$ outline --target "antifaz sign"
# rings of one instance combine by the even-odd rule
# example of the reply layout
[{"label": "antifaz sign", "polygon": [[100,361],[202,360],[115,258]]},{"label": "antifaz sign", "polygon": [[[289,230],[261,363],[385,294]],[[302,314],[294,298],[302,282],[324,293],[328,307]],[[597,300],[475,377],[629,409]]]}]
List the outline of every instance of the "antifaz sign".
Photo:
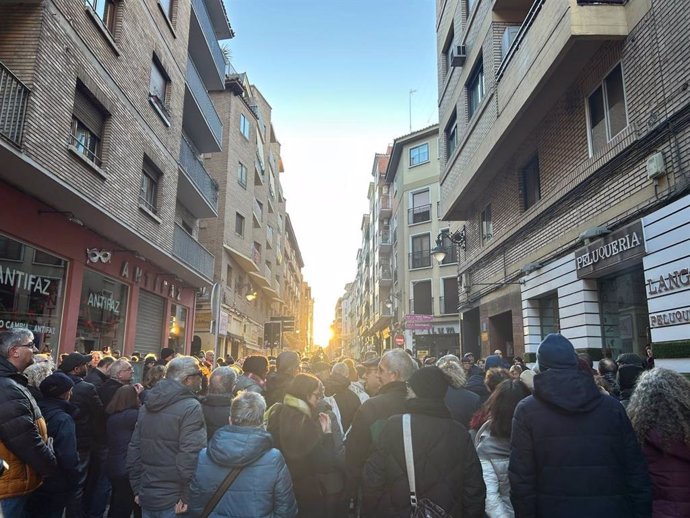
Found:
[{"label": "antifaz sign", "polygon": [[586,278],[599,277],[639,259],[645,254],[645,248],[641,221],[637,221],[589,244],[575,251],[575,264],[578,278]]}]

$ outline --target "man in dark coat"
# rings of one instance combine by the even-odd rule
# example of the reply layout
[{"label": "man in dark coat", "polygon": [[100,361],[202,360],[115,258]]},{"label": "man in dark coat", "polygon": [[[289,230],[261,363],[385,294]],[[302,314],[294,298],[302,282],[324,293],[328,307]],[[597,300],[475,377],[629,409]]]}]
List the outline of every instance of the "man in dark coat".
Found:
[{"label": "man in dark coat", "polygon": [[99,396],[101,400],[103,407],[107,407],[115,393],[119,388],[125,385],[130,384],[133,376],[133,369],[131,364],[125,359],[121,359],[114,361],[110,368],[110,378],[103,383],[97,390]]},{"label": "man in dark coat", "polygon": [[516,408],[513,419],[509,472],[512,504],[517,518],[580,518],[584,517],[641,518],[651,516],[652,506],[651,484],[643,454],[623,406],[613,397],[599,393],[591,374],[578,369],[577,356],[571,343],[560,334],[549,334],[539,346],[537,359],[541,373],[534,376],[534,394],[522,400]]},{"label": "man in dark coat", "polygon": [[300,365],[300,357],[295,351],[283,351],[276,357],[276,373],[268,377],[266,381],[266,389],[264,394],[268,408],[277,403],[282,403],[284,398],[286,389],[294,378],[299,373]]},{"label": "man in dark coat", "polygon": [[112,356],[104,356],[98,363],[96,367],[92,368],[84,378],[84,380],[92,384],[98,389],[104,382],[108,380],[110,376],[109,374],[111,366],[115,360]]},{"label": "man in dark coat", "polygon": [[9,467],[0,479],[0,513],[6,517],[21,516],[29,494],[39,486],[42,477],[51,475],[56,470],[56,458],[46,444],[47,434],[46,424],[39,407],[27,388],[28,380],[22,373],[24,369],[33,363],[33,355],[37,350],[34,345],[32,332],[25,329],[14,329],[10,331],[0,332],[0,457],[8,463]]},{"label": "man in dark coat", "polygon": [[227,425],[230,415],[234,389],[236,383],[237,377],[236,371],[230,367],[218,367],[213,371],[209,380],[208,394],[201,401],[207,432],[207,439],[210,440],[218,429]]},{"label": "man in dark coat", "polygon": [[200,450],[207,446],[207,437],[202,407],[195,395],[201,388],[202,373],[197,359],[189,356],[178,356],[167,364],[166,377],[154,386],[141,409],[138,421],[131,440],[127,456],[127,469],[135,499],[144,511],[162,516],[186,513],[189,501],[189,488]]},{"label": "man in dark coat", "polygon": [[324,384],[326,396],[331,396],[334,398],[338,408],[343,432],[347,432],[351,425],[354,415],[361,404],[359,397],[350,389],[350,381],[347,375],[349,373],[347,366],[343,363],[337,363],[333,367],[329,376],[322,380]]},{"label": "man in dark coat", "polygon": [[95,440],[99,433],[102,433],[102,423],[104,419],[104,409],[95,387],[82,379],[86,374],[87,366],[91,361],[91,355],[84,355],[78,352],[72,352],[64,359],[59,368],[63,372],[69,376],[74,385],[70,401],[77,409],[75,416],[77,447],[79,458],[79,484],[68,505],[68,515],[73,516],[82,516],[81,503],[86,482],[91,451],[95,444]]},{"label": "man in dark coat", "polygon": [[236,382],[234,392],[235,396],[239,391],[249,391],[258,393],[264,396],[265,388],[265,379],[268,372],[268,360],[265,356],[253,355],[246,358],[243,364],[243,374],[239,376]]}]

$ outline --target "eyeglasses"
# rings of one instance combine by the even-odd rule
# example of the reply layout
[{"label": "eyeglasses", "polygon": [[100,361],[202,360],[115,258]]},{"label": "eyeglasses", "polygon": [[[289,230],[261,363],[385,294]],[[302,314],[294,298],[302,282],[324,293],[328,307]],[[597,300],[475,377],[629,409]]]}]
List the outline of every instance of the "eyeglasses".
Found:
[{"label": "eyeglasses", "polygon": [[19,347],[29,347],[34,348],[36,344],[34,343],[36,342],[32,341],[25,344],[18,344],[14,346]]}]

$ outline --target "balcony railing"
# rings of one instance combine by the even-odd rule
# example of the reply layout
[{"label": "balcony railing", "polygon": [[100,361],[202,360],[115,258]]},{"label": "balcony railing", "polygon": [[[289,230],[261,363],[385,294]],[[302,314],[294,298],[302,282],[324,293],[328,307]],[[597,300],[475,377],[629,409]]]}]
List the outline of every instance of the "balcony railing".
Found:
[{"label": "balcony railing", "polygon": [[409,299],[409,306],[411,314],[433,315],[433,297],[420,297],[418,298],[413,298]]},{"label": "balcony railing", "polygon": [[382,211],[390,211],[392,208],[392,203],[390,194],[384,194],[379,197],[379,210]]},{"label": "balcony railing", "polygon": [[189,142],[183,137],[181,143],[180,158],[180,162],[185,172],[207,201],[215,209],[217,209],[218,197],[218,185],[206,170],[203,164]]},{"label": "balcony railing", "polygon": [[180,226],[175,224],[173,240],[173,255],[198,272],[208,279],[213,279],[214,260],[214,256]]},{"label": "balcony railing", "polygon": [[445,259],[441,262],[441,266],[442,265],[458,263],[458,259],[457,246],[453,245],[442,247],[446,253]]},{"label": "balcony railing", "polygon": [[379,264],[378,276],[380,281],[392,281],[393,277],[392,272],[392,268],[387,264]]},{"label": "balcony railing", "polygon": [[203,32],[207,45],[211,52],[215,66],[220,76],[223,77],[226,70],[226,63],[225,58],[216,38],[212,22],[205,4],[204,0],[192,0],[192,6]]},{"label": "balcony railing", "polygon": [[211,100],[207,90],[196,68],[192,59],[188,58],[186,74],[186,81],[190,90],[202,114],[216,141],[220,143],[222,139],[223,125],[217,112]]},{"label": "balcony railing", "polygon": [[411,269],[422,268],[431,266],[431,259],[430,250],[423,250],[409,253],[409,268]]},{"label": "balcony railing", "polygon": [[408,211],[408,224],[414,224],[418,223],[427,222],[431,220],[431,204],[427,204],[411,208]]},{"label": "balcony railing", "polygon": [[383,229],[379,231],[379,246],[384,245],[390,245],[392,244],[391,237],[391,233],[390,228],[383,228]]},{"label": "balcony railing", "polygon": [[26,109],[30,90],[0,62],[0,135],[7,139],[15,145],[20,147],[22,138]]},{"label": "balcony railing", "polygon": [[458,314],[458,309],[459,301],[457,296],[453,297],[440,297],[439,301],[440,303],[440,314]]}]

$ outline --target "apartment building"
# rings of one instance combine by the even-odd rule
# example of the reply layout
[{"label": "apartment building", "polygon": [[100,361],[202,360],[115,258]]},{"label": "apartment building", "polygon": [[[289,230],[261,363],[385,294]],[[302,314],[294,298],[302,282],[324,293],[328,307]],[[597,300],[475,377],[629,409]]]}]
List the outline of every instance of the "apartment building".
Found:
[{"label": "apartment building", "polygon": [[657,364],[690,372],[690,313],[687,302],[690,213],[688,158],[690,99],[688,81],[690,66],[683,50],[690,41],[690,16],[682,1],[654,2],[647,0],[437,0],[438,74],[442,158],[441,177],[441,212],[444,219],[464,221],[459,257],[460,310],[462,351],[482,356],[501,348],[506,356],[523,355],[532,362],[541,339],[549,332],[560,331],[573,342],[578,351],[589,352],[595,360],[604,354],[643,353],[646,344],[653,343]]},{"label": "apartment building", "polygon": [[189,351],[197,290],[211,286],[215,258],[197,241],[199,221],[217,215],[217,186],[199,164],[199,154],[220,152],[223,128],[207,91],[224,88],[225,62],[218,40],[234,36],[221,0],[119,2],[92,0],[74,3],[66,0],[18,2],[9,1],[0,3],[0,137],[0,268],[0,327],[27,327],[34,332],[38,347],[57,356],[59,352],[102,350],[156,352],[168,345],[183,353]]},{"label": "apartment building", "polygon": [[[217,183],[219,202],[217,219],[203,222],[199,239],[216,257],[213,279],[220,284],[219,345],[219,354],[229,354],[236,358],[252,354],[276,354],[282,348],[301,349],[307,338],[299,333],[295,323],[296,318],[309,319],[300,313],[303,262],[293,227],[287,212],[280,177],[284,170],[280,154],[280,145],[271,122],[272,107],[246,76],[228,68],[224,90],[211,93],[212,99],[226,128],[222,152],[210,156],[204,162],[204,166]],[[199,299],[194,327],[197,348],[213,349],[211,300],[210,293]]]}]

